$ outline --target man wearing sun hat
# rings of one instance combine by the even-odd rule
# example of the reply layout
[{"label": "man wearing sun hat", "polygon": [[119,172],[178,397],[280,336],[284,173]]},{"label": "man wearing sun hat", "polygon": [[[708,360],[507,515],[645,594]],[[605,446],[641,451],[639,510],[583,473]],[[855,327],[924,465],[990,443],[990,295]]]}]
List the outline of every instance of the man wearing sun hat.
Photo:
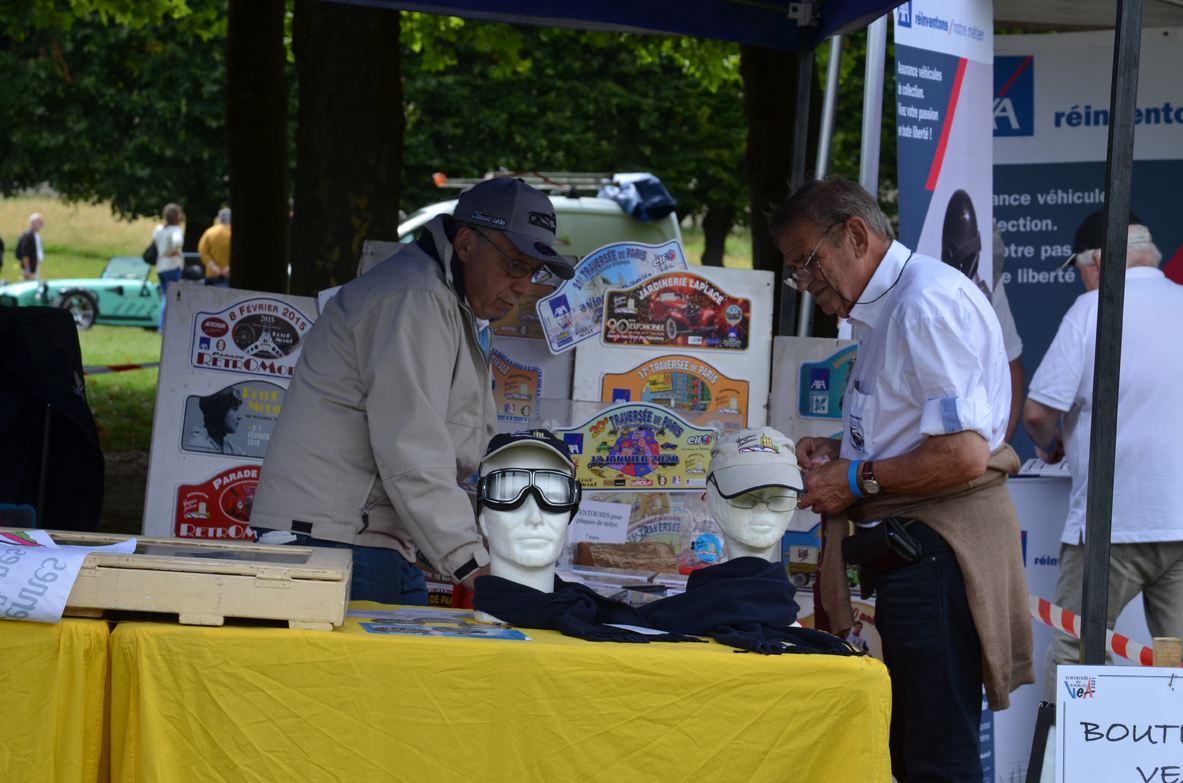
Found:
[{"label": "man wearing sun hat", "polygon": [[418,557],[471,590],[476,574],[486,572],[489,557],[479,534],[471,502],[459,483],[475,472],[496,427],[488,324],[517,305],[535,280],[573,277],[574,260],[553,250],[557,218],[549,198],[517,179],[499,178],[483,182],[461,195],[453,216],[439,216],[426,225],[420,238],[342,288],[327,304],[305,342],[267,451],[252,512],[252,523],[264,541],[353,548],[353,598],[388,603],[427,603],[422,574],[410,564]]},{"label": "man wearing sun hat", "polygon": [[[1179,389],[1183,384],[1183,345],[1177,335],[1183,328],[1183,287],[1169,280],[1157,266],[1162,258],[1147,227],[1131,211],[1129,220],[1114,482],[1107,624],[1111,629],[1122,610],[1141,592],[1151,637],[1183,637],[1183,508],[1163,489],[1177,485],[1177,442],[1183,434],[1183,412],[1178,404]],[[1066,457],[1073,477],[1069,508],[1061,540],[1055,603],[1071,612],[1080,613],[1084,564],[1084,547],[1100,273],[1105,215],[1100,209],[1087,216],[1074,236],[1072,256],[1064,263],[1076,265],[1086,290],[1069,309],[1032,380],[1022,419],[1041,459],[1053,464]],[[1045,700],[1057,700],[1056,666],[1078,661],[1080,641],[1054,629],[1045,659]],[[1062,419],[1062,435],[1056,427]]]}]

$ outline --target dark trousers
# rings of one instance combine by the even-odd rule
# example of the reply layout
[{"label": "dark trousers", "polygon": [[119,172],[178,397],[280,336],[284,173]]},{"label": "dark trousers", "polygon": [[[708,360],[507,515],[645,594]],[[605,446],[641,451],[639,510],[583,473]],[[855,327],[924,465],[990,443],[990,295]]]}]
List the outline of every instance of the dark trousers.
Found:
[{"label": "dark trousers", "polygon": [[[297,539],[289,545],[350,549],[353,553],[353,566],[350,599],[388,604],[414,605],[425,606],[430,604],[423,571],[410,563],[395,550],[382,548],[357,546],[331,541],[314,539],[302,534],[295,534]],[[260,535],[269,531],[256,528]]]},{"label": "dark trousers", "polygon": [[893,703],[890,731],[890,748],[893,774],[900,783],[981,783],[983,776],[979,737],[982,697],[982,662],[979,638],[970,612],[964,580],[954,552],[934,530],[916,521],[906,529],[922,546],[920,561],[874,577],[876,592],[876,626],[882,641],[885,662],[891,674]]}]

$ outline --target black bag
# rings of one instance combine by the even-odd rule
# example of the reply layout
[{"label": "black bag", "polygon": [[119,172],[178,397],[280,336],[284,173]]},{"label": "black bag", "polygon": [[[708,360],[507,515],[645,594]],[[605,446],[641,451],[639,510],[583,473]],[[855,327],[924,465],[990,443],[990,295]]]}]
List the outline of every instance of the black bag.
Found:
[{"label": "black bag", "polygon": [[158,252],[155,240],[153,240],[145,250],[142,255],[143,260],[149,265],[154,266],[157,264],[158,256]]},{"label": "black bag", "polygon": [[904,565],[918,561],[921,554],[921,546],[906,531],[904,526],[912,521],[889,518],[874,527],[861,529],[854,535],[843,540],[842,549],[844,560],[851,565],[861,565],[872,572],[882,574]]}]

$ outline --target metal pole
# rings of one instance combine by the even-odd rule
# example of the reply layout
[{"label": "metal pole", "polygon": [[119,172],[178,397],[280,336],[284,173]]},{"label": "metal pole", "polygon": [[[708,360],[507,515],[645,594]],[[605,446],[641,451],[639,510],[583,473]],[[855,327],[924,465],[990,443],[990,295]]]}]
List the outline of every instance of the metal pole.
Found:
[{"label": "metal pole", "polygon": [[1110,550],[1116,438],[1129,212],[1131,196],[1135,122],[1143,0],[1118,0],[1113,62],[1105,192],[1105,227],[1103,235],[1093,393],[1093,416],[1087,496],[1085,565],[1083,583],[1081,664],[1102,666],[1105,661]]},{"label": "metal pole", "polygon": [[[790,175],[790,188],[794,191],[804,182],[807,152],[811,92],[813,77],[813,49],[804,39],[798,52],[798,74],[795,97],[795,110],[792,157]],[[789,287],[781,285],[781,296],[780,321],[778,335],[792,335],[797,321],[797,292]]]},{"label": "metal pole", "polygon": [[886,51],[887,15],[875,20],[868,28],[866,55],[862,134],[859,183],[877,200],[878,191],[882,117],[882,106]]},{"label": "metal pole", "polygon": [[[834,128],[835,124],[843,41],[843,36],[839,34],[831,37],[817,155],[816,178],[823,179],[829,171]],[[814,310],[814,298],[807,292],[802,291],[800,297],[800,310],[797,335],[810,337]]]}]

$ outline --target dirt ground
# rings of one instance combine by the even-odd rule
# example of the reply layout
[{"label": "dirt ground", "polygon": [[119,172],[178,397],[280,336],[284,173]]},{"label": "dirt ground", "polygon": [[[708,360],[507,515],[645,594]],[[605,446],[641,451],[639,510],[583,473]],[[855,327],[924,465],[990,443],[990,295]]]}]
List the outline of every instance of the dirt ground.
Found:
[{"label": "dirt ground", "polygon": [[105,495],[99,523],[99,532],[137,535],[141,535],[149,458],[149,451],[128,451],[124,452],[105,452]]}]

